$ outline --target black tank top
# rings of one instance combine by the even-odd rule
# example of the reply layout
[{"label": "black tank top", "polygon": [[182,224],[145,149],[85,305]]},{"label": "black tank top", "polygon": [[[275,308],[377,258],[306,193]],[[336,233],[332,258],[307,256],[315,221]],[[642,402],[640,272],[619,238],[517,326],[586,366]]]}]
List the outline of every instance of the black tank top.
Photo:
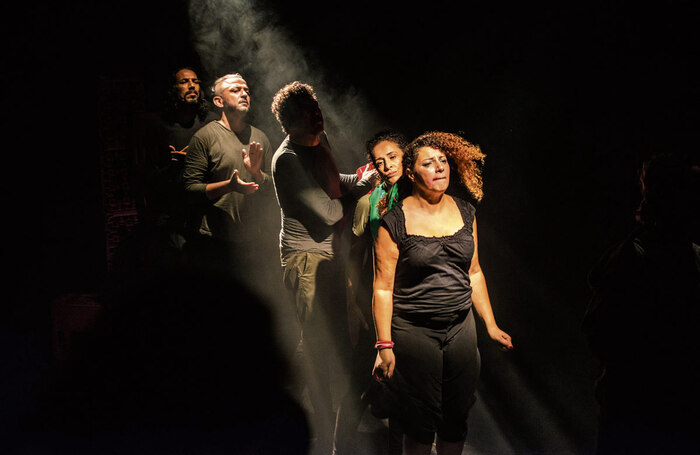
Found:
[{"label": "black tank top", "polygon": [[454,315],[470,308],[472,304],[469,270],[474,250],[474,243],[472,230],[475,213],[475,207],[464,200],[453,197],[461,213],[464,225],[460,230],[451,235],[440,237],[428,237],[406,234],[405,218],[401,201],[382,218],[381,225],[386,228],[398,246],[399,255],[396,267],[393,297],[394,313],[404,317],[440,317]]}]

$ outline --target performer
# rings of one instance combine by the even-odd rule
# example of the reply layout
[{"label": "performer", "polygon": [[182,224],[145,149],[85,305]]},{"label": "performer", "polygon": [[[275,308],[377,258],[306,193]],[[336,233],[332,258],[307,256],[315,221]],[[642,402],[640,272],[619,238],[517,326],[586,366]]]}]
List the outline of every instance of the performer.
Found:
[{"label": "performer", "polygon": [[[384,418],[383,412],[372,399],[377,390],[375,381],[367,374],[373,366],[376,354],[373,348],[374,342],[374,334],[368,321],[372,319],[371,310],[373,273],[372,258],[372,248],[381,218],[398,200],[397,188],[395,184],[403,174],[403,154],[408,142],[401,133],[389,130],[378,132],[367,141],[366,148],[370,163],[358,169],[358,175],[368,168],[375,168],[381,177],[381,183],[370,192],[359,199],[354,211],[350,251],[348,258],[348,323],[353,350],[352,357],[351,383],[348,392],[340,405],[336,427],[336,450],[339,455],[346,453],[355,453],[352,448],[342,446],[343,441],[351,444],[355,438],[349,436],[356,432],[366,405],[370,404],[376,417]],[[390,430],[389,449],[390,455],[401,454],[401,434],[395,419],[389,419]]]},{"label": "performer", "polygon": [[700,247],[693,237],[698,231],[700,169],[682,154],[665,153],[655,155],[644,161],[640,174],[641,199],[634,227],[624,239],[612,245],[590,272],[589,281],[592,293],[582,326],[592,352],[600,363],[601,373],[595,384],[595,394],[599,405],[597,455],[624,453],[647,454],[667,453],[680,454],[697,454],[700,447],[698,436],[700,393],[697,385],[700,380],[700,353],[695,342],[695,331],[700,322]]},{"label": "performer", "polygon": [[188,67],[181,67],[168,76],[166,103],[159,115],[146,120],[145,135],[142,141],[144,152],[144,168],[142,177],[137,182],[142,185],[143,199],[143,223],[147,236],[148,245],[146,259],[147,264],[158,271],[181,265],[184,260],[185,226],[187,211],[182,188],[182,173],[189,141],[198,130],[210,122],[216,120],[216,113],[210,109],[210,104],[201,92],[200,79],[194,70]]},{"label": "performer", "polygon": [[[240,74],[232,73],[219,77],[212,88],[214,105],[221,110],[220,119],[207,124],[194,134],[189,143],[183,171],[183,183],[190,205],[188,217],[188,259],[192,265],[217,272],[233,273],[250,284],[252,264],[259,265],[261,243],[262,227],[270,221],[267,217],[267,208],[275,203],[270,172],[272,150],[267,134],[249,123],[247,119],[251,104],[250,88]],[[264,280],[258,280],[253,286],[260,287],[265,285]]]},{"label": "performer", "polygon": [[[284,282],[290,301],[295,304],[300,330],[296,365],[308,365],[309,373],[304,382],[313,408],[312,431],[316,440],[313,451],[330,453],[332,449],[335,418],[333,406],[334,376],[348,361],[349,352],[344,281],[345,273],[341,259],[340,236],[346,212],[363,195],[369,192],[378,182],[377,171],[366,172],[361,178],[354,174],[342,174],[338,171],[324,127],[324,118],[312,85],[294,81],[281,88],[274,97],[271,108],[286,137],[272,157],[272,178],[281,213],[280,256]],[[333,368],[336,361],[340,368]]]},{"label": "performer", "polygon": [[387,389],[398,397],[393,415],[397,416],[404,432],[403,449],[405,454],[429,454],[436,434],[438,454],[461,453],[466,438],[468,413],[475,400],[475,390],[480,369],[473,309],[480,316],[491,339],[505,350],[514,348],[510,336],[497,326],[490,302],[484,274],[479,264],[477,229],[474,206],[463,199],[446,194],[450,179],[450,161],[465,187],[477,202],[483,195],[479,164],[483,163],[484,155],[480,149],[457,135],[440,132],[428,132],[409,143],[404,158],[404,171],[411,184],[411,192],[382,218],[375,243],[373,310],[378,351],[373,373],[376,379],[386,382]]}]

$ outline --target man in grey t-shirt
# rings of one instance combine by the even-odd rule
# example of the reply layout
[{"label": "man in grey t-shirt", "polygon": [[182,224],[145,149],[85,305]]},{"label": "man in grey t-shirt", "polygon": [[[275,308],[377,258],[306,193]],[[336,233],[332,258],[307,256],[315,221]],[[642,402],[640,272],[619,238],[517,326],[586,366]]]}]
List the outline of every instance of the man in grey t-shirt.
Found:
[{"label": "man in grey t-shirt", "polygon": [[345,214],[361,196],[373,188],[377,181],[376,171],[372,171],[361,179],[355,174],[340,174],[333,159],[324,130],[323,116],[312,87],[297,81],[286,85],[273,97],[272,110],[287,136],[275,153],[272,160],[272,173],[275,190],[281,213],[280,249],[284,283],[295,306],[301,330],[298,352],[303,356],[298,360],[309,361],[311,375],[304,380],[314,410],[312,424],[319,451],[331,452],[334,424],[331,384],[331,372],[347,371],[349,347],[345,300],[345,276],[339,255],[340,232]]}]

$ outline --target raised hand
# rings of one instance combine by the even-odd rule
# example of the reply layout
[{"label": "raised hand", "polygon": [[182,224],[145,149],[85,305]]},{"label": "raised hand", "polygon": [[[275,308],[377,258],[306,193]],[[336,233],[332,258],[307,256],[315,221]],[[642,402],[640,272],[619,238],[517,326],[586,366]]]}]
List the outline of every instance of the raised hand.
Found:
[{"label": "raised hand", "polygon": [[189,147],[187,146],[180,150],[177,150],[174,146],[170,145],[170,149],[171,161],[179,161],[185,157],[187,153],[184,151]]},{"label": "raised hand", "polygon": [[256,142],[251,142],[249,147],[249,151],[242,149],[243,162],[246,169],[252,176],[257,176],[260,171],[262,163],[263,153],[263,149],[261,145]]},{"label": "raised hand", "polygon": [[237,169],[235,169],[229,182],[229,188],[234,191],[244,194],[251,194],[255,192],[259,189],[259,185],[254,182],[246,182],[240,179],[239,172]]}]

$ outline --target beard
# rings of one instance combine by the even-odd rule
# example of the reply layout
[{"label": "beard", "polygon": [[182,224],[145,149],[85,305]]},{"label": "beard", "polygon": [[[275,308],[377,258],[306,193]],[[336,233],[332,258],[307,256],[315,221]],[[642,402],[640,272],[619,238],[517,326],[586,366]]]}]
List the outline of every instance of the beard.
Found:
[{"label": "beard", "polygon": [[[198,104],[199,100],[199,93],[195,91],[191,91],[186,93],[183,98],[179,99],[181,103],[187,105],[194,105]],[[195,97],[190,97],[190,95],[195,95]]]}]

